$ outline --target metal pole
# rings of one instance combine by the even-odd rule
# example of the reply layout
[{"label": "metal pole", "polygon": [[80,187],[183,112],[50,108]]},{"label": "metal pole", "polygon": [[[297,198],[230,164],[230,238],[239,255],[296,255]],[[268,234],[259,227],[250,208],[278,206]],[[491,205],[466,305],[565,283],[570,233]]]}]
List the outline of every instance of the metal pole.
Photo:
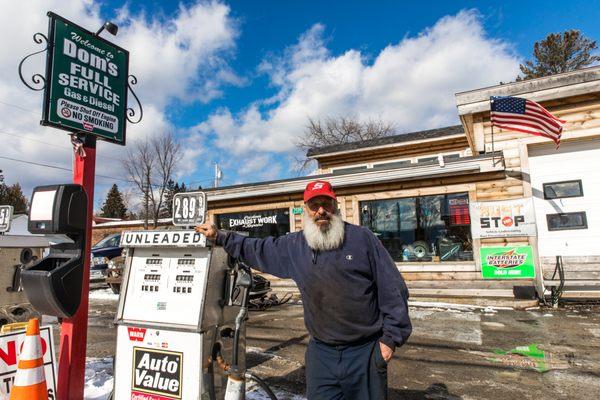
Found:
[{"label": "metal pole", "polygon": [[494,132],[492,119],[491,115],[492,109],[492,105],[493,101],[490,97],[490,119],[491,127],[492,145],[493,164],[494,167],[496,165],[495,158],[494,138]]},{"label": "metal pole", "polygon": [[81,302],[79,308],[73,317],[61,320],[61,330],[57,395],[57,400],[79,400],[83,399],[86,351],[89,299],[90,252],[92,236],[92,224],[94,200],[94,187],[96,152],[96,137],[88,135],[83,137],[85,156],[75,155],[73,174],[73,182],[82,185],[87,195],[88,205],[88,217],[86,229],[86,240],[84,258],[84,269]]}]

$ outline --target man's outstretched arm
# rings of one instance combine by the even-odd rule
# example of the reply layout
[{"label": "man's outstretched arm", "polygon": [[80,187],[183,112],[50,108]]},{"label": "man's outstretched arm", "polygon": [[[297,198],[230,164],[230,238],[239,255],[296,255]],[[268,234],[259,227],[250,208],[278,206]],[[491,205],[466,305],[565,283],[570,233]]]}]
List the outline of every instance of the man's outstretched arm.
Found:
[{"label": "man's outstretched arm", "polygon": [[209,240],[222,247],[231,256],[242,260],[251,267],[281,278],[290,278],[290,274],[291,264],[288,255],[288,251],[285,237],[279,238],[269,237],[262,239],[254,238],[250,238],[231,232],[226,232],[218,230],[214,224],[205,223],[196,227],[196,232],[203,234]]}]

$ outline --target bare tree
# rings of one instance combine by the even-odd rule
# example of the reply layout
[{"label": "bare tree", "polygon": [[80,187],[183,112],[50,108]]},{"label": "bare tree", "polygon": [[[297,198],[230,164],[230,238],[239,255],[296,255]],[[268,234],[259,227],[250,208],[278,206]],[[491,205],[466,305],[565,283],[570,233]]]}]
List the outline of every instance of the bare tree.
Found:
[{"label": "bare tree", "polygon": [[[380,119],[370,119],[366,121],[360,121],[353,117],[339,117],[335,118],[331,117],[325,118],[323,121],[309,117],[307,127],[306,125],[303,137],[296,144],[297,148],[305,154],[311,149],[319,147],[362,141],[388,136],[395,134],[397,130],[394,124]],[[310,161],[306,156],[299,160],[302,170],[306,168]]]},{"label": "bare tree", "polygon": [[168,133],[139,141],[129,148],[126,159],[122,163],[130,178],[143,197],[143,212],[145,220],[144,228],[148,228],[149,215],[153,216],[153,227],[157,227],[161,207],[164,200],[164,196],[168,181],[172,179],[178,164],[182,157],[181,145],[176,141],[172,133]]}]

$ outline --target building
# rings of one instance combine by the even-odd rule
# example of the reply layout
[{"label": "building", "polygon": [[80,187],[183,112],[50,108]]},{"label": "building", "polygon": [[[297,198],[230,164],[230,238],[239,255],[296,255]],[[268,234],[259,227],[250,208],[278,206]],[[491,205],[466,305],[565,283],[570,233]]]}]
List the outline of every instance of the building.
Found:
[{"label": "building", "polygon": [[[246,231],[252,236],[281,235],[302,229],[302,192],[308,182],[315,179],[329,180],[335,187],[342,217],[349,222],[369,227],[384,243],[406,280],[413,298],[448,300],[487,304],[532,304],[531,300],[562,288],[563,296],[576,298],[600,296],[600,250],[596,244],[600,239],[600,143],[600,66],[563,74],[459,93],[455,96],[461,125],[404,134],[361,142],[312,149],[308,155],[318,163],[317,175],[313,176],[207,189],[208,216],[219,228]],[[559,151],[549,139],[495,128],[492,136],[489,97],[500,95],[523,97],[540,103],[555,115],[567,121]],[[494,237],[474,237],[473,233],[482,230],[481,215],[473,221],[473,207],[479,205],[503,211],[507,200],[515,200],[519,207],[532,203],[533,210],[525,218],[535,218],[533,229],[525,236],[508,233]],[[520,251],[528,251],[532,272],[515,277],[499,271],[496,277],[484,276],[489,262],[515,256]],[[512,215],[501,223],[513,226],[519,219]],[[280,282],[287,287],[294,287],[291,282]]]}]

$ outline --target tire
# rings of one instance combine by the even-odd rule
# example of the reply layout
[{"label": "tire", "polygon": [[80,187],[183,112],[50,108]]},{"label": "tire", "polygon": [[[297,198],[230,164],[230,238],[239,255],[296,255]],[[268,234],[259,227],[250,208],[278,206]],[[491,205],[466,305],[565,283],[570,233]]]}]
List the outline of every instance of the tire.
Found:
[{"label": "tire", "polygon": [[417,241],[413,243],[412,242],[413,252],[414,256],[419,260],[427,256],[429,252],[427,242],[423,241]]},{"label": "tire", "polygon": [[118,284],[109,284],[109,285],[111,289],[114,294],[120,294],[121,285],[117,283]]}]

